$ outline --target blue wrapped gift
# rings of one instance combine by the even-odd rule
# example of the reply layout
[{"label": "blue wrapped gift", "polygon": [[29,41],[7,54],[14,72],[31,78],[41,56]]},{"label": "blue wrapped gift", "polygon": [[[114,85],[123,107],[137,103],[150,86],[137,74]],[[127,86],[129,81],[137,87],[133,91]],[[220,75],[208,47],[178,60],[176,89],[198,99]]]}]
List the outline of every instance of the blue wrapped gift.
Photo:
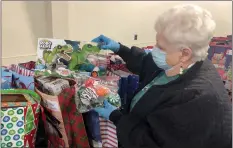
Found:
[{"label": "blue wrapped gift", "polygon": [[1,83],[1,88],[4,89],[10,89],[11,88],[12,80],[12,71],[9,70],[9,69],[2,67],[1,68],[1,80],[2,78]]},{"label": "blue wrapped gift", "polygon": [[15,88],[26,89],[30,90],[34,90],[35,86],[34,81],[34,77],[32,76],[24,76],[20,74],[13,72],[11,73],[13,74],[12,77],[13,85]]}]

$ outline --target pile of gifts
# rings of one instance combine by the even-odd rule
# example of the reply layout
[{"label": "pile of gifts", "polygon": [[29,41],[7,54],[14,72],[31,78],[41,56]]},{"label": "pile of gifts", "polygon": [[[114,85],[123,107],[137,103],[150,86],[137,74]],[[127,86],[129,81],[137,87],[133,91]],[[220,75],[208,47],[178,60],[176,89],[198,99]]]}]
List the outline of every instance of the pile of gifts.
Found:
[{"label": "pile of gifts", "polygon": [[228,92],[230,97],[232,98],[232,35],[229,35],[225,37],[213,37],[210,43],[210,47],[208,51],[208,57],[212,62],[216,68],[220,76],[224,83],[225,87],[226,88]]},{"label": "pile of gifts", "polygon": [[[126,67],[124,61],[118,56],[112,53],[108,54],[101,53],[99,47],[96,43],[55,39],[39,39],[37,50],[37,61],[31,61],[24,63],[15,64],[5,67],[1,67],[2,77],[1,86],[2,84],[2,105],[1,114],[3,121],[1,125],[2,132],[1,143],[2,147],[67,147],[118,147],[116,132],[116,128],[111,121],[99,117],[93,108],[103,106],[103,101],[106,100],[114,106],[119,107],[124,106],[127,95],[136,91],[139,78],[131,73]],[[45,131],[45,135],[41,135],[41,129]],[[133,83],[136,87],[130,87]],[[123,92],[120,88],[125,88]],[[129,79],[129,83],[125,83]],[[43,142],[37,142],[42,140]],[[134,83],[131,82],[133,79]]]},{"label": "pile of gifts", "polygon": [[[1,147],[64,147],[118,147],[118,142],[116,134],[116,128],[111,121],[101,118],[92,108],[103,106],[103,101],[106,100],[111,104],[117,107],[126,107],[127,101],[134,96],[139,84],[139,77],[131,73],[127,68],[123,60],[118,56],[112,53],[104,54],[96,43],[56,39],[39,39],[37,50],[37,61],[31,61],[24,63],[15,64],[5,67],[1,67],[2,79],[1,84],[2,88],[1,111],[1,116],[2,120],[1,127]],[[208,58],[213,62],[225,84],[230,96],[232,88],[232,68],[231,59],[232,57],[231,36],[214,38],[210,43],[209,54]],[[144,52],[149,53],[153,48],[153,46],[147,46]]]}]

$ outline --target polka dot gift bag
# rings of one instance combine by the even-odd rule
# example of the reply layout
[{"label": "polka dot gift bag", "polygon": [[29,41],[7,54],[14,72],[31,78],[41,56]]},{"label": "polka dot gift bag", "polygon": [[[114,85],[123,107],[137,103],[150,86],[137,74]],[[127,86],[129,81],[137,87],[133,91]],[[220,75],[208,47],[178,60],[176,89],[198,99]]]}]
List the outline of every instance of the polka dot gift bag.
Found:
[{"label": "polka dot gift bag", "polygon": [[40,105],[40,98],[35,92],[28,90],[18,89],[20,90],[9,89],[5,89],[7,90],[1,90],[1,120],[2,118],[1,127],[1,146],[2,148],[13,147],[26,147],[35,148],[35,144],[37,127],[39,119],[39,114],[41,110]]}]

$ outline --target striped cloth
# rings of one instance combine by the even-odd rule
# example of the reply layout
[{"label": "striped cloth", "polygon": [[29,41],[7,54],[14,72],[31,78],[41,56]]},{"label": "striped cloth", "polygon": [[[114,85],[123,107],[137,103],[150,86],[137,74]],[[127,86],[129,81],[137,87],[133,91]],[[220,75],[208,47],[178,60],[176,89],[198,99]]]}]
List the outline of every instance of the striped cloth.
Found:
[{"label": "striped cloth", "polygon": [[13,64],[11,65],[10,65],[9,69],[21,75],[26,76],[34,76],[34,71],[30,70],[27,69],[19,66],[20,65]]},{"label": "striped cloth", "polygon": [[102,144],[103,148],[117,148],[118,146],[118,141],[116,131],[116,127],[111,121],[104,119],[100,117],[99,116],[100,124],[100,131],[102,142]]}]

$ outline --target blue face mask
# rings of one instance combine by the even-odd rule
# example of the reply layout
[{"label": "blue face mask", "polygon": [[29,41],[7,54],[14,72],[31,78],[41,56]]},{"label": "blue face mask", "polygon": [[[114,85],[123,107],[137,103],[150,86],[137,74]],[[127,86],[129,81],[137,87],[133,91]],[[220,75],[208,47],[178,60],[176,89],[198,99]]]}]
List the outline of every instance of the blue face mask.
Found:
[{"label": "blue face mask", "polygon": [[171,66],[169,66],[166,62],[166,53],[160,49],[156,47],[151,51],[153,59],[156,65],[160,68],[164,70],[167,70],[171,68]]}]

